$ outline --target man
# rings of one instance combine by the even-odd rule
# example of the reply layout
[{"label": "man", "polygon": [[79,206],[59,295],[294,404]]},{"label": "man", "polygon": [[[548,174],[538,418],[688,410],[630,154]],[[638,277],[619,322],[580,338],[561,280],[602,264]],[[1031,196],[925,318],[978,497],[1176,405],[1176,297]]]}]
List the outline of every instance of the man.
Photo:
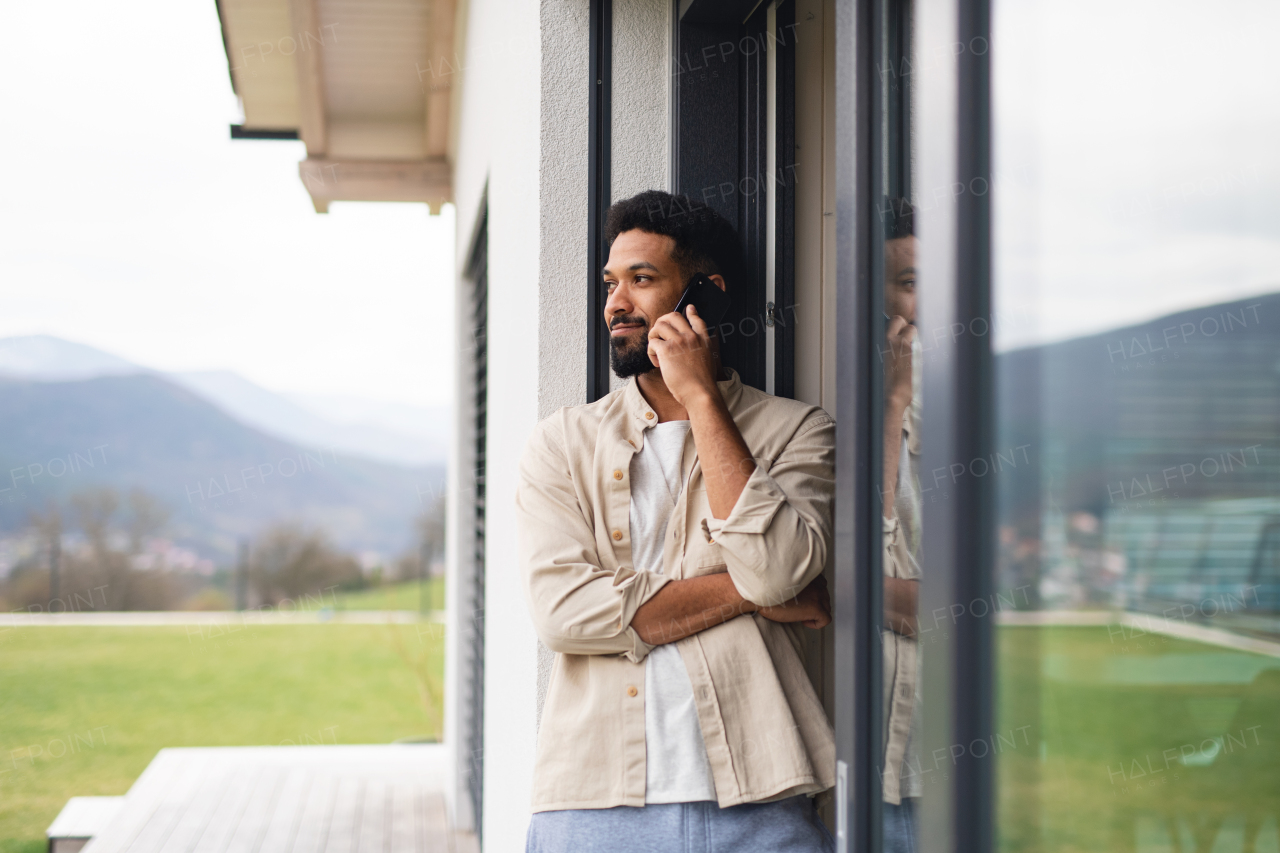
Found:
[{"label": "man", "polygon": [[537,426],[522,459],[517,501],[524,580],[534,627],[556,659],[540,721],[529,851],[829,851],[834,843],[817,817],[811,796],[834,785],[833,731],[803,667],[801,630],[827,626],[831,607],[821,574],[830,556],[834,422],[819,408],[761,393],[718,364],[718,339],[692,307],[684,316],[672,312],[692,275],[704,273],[731,297],[741,274],[737,237],[721,216],[685,198],[651,190],[610,207],[606,231],[611,250],[603,274],[613,370],[627,384],[596,403],[563,409]]},{"label": "man", "polygon": [[883,478],[883,548],[885,627],[883,633],[884,673],[883,837],[883,853],[913,853],[916,849],[915,805],[922,793],[922,771],[917,753],[921,719],[918,694],[917,623],[921,508],[919,486],[920,440],[920,361],[915,343],[916,299],[915,262],[916,247],[912,207],[906,199],[894,199],[889,203],[885,245],[885,287],[886,345],[882,350],[885,380]]}]

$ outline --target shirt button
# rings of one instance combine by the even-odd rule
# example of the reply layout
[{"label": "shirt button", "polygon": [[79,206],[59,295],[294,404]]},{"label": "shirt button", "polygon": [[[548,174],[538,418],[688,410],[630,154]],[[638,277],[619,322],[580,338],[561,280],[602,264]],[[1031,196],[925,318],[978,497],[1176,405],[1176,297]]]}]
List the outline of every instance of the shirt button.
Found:
[{"label": "shirt button", "polygon": [[627,692],[628,696],[633,697],[637,696],[638,692],[637,688],[633,685],[627,686]]},{"label": "shirt button", "polygon": [[616,480],[621,480],[623,477],[623,472],[619,469],[613,470],[613,478]]},{"label": "shirt button", "polygon": [[654,413],[652,412],[646,412],[644,417],[648,420],[650,420],[654,418]]},{"label": "shirt button", "polygon": [[612,536],[615,541],[620,541],[622,538],[622,534],[620,530],[613,531]]}]

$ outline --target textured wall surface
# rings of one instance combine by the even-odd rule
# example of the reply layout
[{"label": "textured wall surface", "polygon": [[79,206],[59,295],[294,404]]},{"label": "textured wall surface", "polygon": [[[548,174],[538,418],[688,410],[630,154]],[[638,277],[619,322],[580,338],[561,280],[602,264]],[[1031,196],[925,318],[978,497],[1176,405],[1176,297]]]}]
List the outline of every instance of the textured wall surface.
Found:
[{"label": "textured wall surface", "polygon": [[[538,418],[543,419],[562,407],[583,404],[586,398],[586,337],[588,270],[587,226],[588,210],[589,0],[542,0],[540,169],[539,196],[540,259],[538,273]],[[541,711],[549,684],[554,655],[539,642],[537,650],[536,725],[541,723]]]},{"label": "textured wall surface", "polygon": [[611,185],[612,199],[616,201],[648,189],[669,189],[670,91],[670,43],[672,3],[667,0],[618,0],[613,7],[613,98]]},{"label": "textured wall surface", "polygon": [[541,0],[541,99],[539,208],[540,254],[538,272],[538,418],[545,418],[563,406],[585,403],[587,275],[589,60],[589,0]]}]

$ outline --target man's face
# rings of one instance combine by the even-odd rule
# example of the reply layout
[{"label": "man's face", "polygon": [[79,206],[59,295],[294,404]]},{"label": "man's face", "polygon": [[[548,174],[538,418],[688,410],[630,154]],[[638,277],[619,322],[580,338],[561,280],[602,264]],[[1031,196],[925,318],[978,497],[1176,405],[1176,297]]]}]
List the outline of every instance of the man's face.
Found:
[{"label": "man's face", "polygon": [[916,239],[914,235],[885,241],[885,312],[890,317],[901,316],[913,325],[916,320],[916,280],[915,269]]},{"label": "man's face", "polygon": [[648,355],[648,332],[658,318],[674,310],[685,288],[683,273],[671,256],[676,244],[672,238],[637,230],[622,232],[613,242],[604,272],[604,281],[609,291],[603,317],[610,330],[611,361],[614,372],[621,377],[639,375],[654,369]]}]

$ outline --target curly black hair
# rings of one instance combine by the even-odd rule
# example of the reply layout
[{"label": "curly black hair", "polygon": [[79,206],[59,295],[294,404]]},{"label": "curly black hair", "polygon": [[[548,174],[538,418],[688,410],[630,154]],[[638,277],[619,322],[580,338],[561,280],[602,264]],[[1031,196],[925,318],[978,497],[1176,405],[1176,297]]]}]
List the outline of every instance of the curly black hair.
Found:
[{"label": "curly black hair", "polygon": [[725,278],[728,292],[732,295],[733,283],[740,280],[742,268],[741,246],[734,228],[718,213],[704,203],[695,202],[688,197],[655,190],[649,190],[612,204],[607,213],[605,239],[610,247],[619,234],[633,229],[670,237],[676,242],[672,256],[686,277],[698,272],[721,275]]},{"label": "curly black hair", "polygon": [[886,203],[881,212],[882,218],[886,220],[885,235],[886,240],[897,239],[914,235],[914,207],[907,198],[898,197],[886,198]]}]

